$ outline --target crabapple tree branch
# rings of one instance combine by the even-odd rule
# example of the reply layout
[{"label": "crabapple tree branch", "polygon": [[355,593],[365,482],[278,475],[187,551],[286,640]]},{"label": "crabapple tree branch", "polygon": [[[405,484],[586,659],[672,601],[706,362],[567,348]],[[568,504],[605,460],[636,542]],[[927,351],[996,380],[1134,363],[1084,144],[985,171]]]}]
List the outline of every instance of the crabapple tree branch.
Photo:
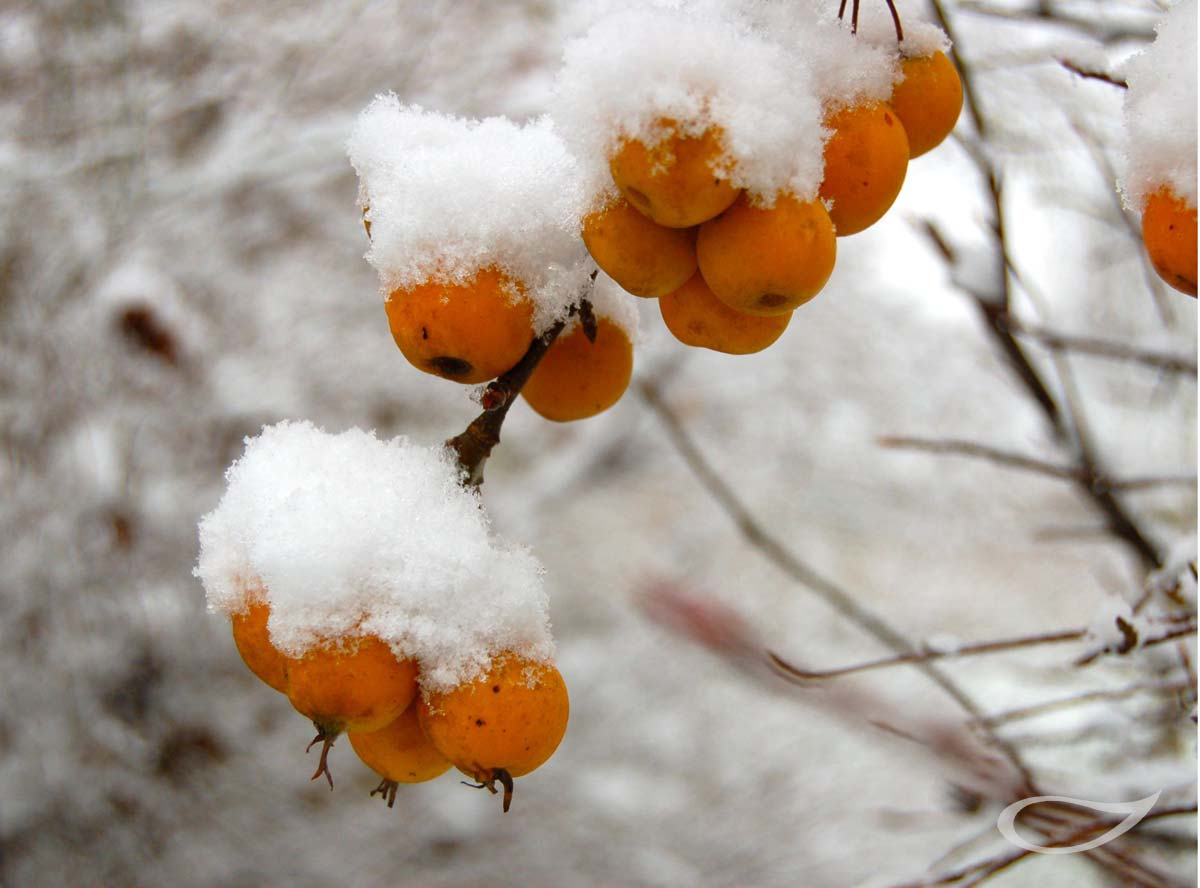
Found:
[{"label": "crabapple tree branch", "polygon": [[[476,488],[482,485],[485,464],[495,446],[499,444],[501,431],[509,409],[545,354],[565,328],[569,320],[565,319],[556,323],[540,336],[535,338],[522,358],[508,371],[486,386],[480,398],[483,410],[464,431],[446,441],[446,446],[455,452],[467,485]],[[586,293],[569,309],[568,318],[578,315],[588,338],[594,340],[596,324]],[[589,282],[594,283],[597,274],[593,271]]]},{"label": "crabapple tree branch", "polygon": [[1194,379],[1197,373],[1197,364],[1194,358],[1143,349],[1108,340],[1064,334],[1009,317],[1003,320],[1016,335],[1030,338],[1049,349],[1074,352],[1142,364],[1163,371]]},{"label": "crabapple tree branch", "polygon": [[[1091,440],[1080,423],[1069,423],[1070,417],[1064,415],[1045,380],[1026,354],[1006,321],[1011,317],[1011,291],[1010,270],[1014,267],[1009,250],[1005,219],[1002,176],[986,152],[967,149],[981,173],[992,206],[994,247],[1000,260],[997,265],[996,299],[977,292],[964,291],[973,298],[985,322],[985,329],[1008,359],[1012,368],[1061,440],[1073,441],[1078,464],[1089,479],[1103,476]],[[1106,517],[1111,531],[1134,551],[1146,569],[1162,568],[1164,557],[1110,488],[1095,488],[1083,483],[1083,488]],[[942,0],[931,0],[931,6],[940,24],[952,41],[953,58],[962,78],[965,103],[980,140],[986,141],[989,133],[970,67],[962,63],[960,41],[944,10]],[[939,237],[939,248],[945,252],[949,241]]]},{"label": "crabapple tree branch", "polygon": [[896,436],[887,436],[878,439],[881,447],[970,457],[984,460],[1008,467],[1115,491],[1126,491],[1173,485],[1192,486],[1196,484],[1196,476],[1151,476],[1126,479],[1112,479],[1100,477],[1089,478],[1085,468],[1060,465],[1036,458],[1014,453],[975,442],[952,439],[931,439]]},{"label": "crabapple tree branch", "polygon": [[988,741],[994,745],[1017,771],[1025,784],[1033,789],[1032,776],[1015,747],[984,726],[984,715],[975,702],[949,677],[919,654],[909,640],[879,617],[862,607],[850,594],[803,562],[767,531],[701,454],[680,420],[668,406],[653,383],[644,379],[638,388],[642,398],[659,419],[673,445],[702,486],[732,520],[745,539],[794,580],[808,588],[842,615],[902,657],[912,657],[911,662],[960,706],[973,723],[980,725]]}]

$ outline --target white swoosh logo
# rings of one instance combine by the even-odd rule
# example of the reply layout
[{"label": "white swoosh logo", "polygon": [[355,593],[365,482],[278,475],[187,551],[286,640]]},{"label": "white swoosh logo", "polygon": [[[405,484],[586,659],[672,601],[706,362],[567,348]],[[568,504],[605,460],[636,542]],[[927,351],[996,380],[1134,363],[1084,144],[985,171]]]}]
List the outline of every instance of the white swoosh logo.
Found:
[{"label": "white swoosh logo", "polygon": [[[1041,854],[1067,854],[1084,852],[1108,843],[1134,828],[1151,810],[1161,795],[1162,789],[1152,795],[1132,802],[1103,803],[1058,796],[1040,796],[1028,798],[1009,805],[1000,814],[997,821],[997,828],[1008,841],[1022,849]],[[1019,813],[1027,807],[1046,802],[1064,803],[1112,814],[1126,814],[1125,819],[1101,835],[1081,844],[1063,847],[1039,845],[1027,841],[1018,834],[1015,827],[1015,820]]]}]

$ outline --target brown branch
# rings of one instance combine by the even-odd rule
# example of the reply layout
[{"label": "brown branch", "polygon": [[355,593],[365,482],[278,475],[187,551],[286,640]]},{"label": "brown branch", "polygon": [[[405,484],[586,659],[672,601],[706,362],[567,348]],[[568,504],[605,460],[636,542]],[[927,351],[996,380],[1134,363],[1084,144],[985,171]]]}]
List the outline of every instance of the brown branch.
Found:
[{"label": "brown branch", "polygon": [[1150,476],[1127,479],[1112,479],[1089,476],[1086,468],[1059,465],[1045,460],[1014,453],[974,442],[955,439],[932,439],[897,436],[886,436],[878,439],[880,446],[893,449],[902,449],[970,457],[984,460],[1004,466],[1086,485],[1089,489],[1094,488],[1111,491],[1130,491],[1165,486],[1196,486],[1196,476]]},{"label": "brown branch", "polygon": [[[983,151],[969,151],[985,180],[993,211],[995,247],[1001,260],[996,283],[1000,298],[994,300],[978,293],[970,293],[985,322],[987,331],[1009,360],[1011,366],[1061,439],[1071,440],[1071,428],[1067,419],[1073,420],[1078,461],[1088,479],[1103,478],[1094,449],[1077,415],[1064,416],[1042,376],[1027,356],[1006,322],[1010,316],[1011,285],[1009,274],[1014,265],[1008,247],[1001,180],[995,165]],[[1085,484],[1084,488],[1095,504],[1105,515],[1112,532],[1134,550],[1145,568],[1156,569],[1164,566],[1163,556],[1111,489]],[[951,48],[963,82],[964,103],[973,119],[980,138],[985,140],[988,134],[970,69],[962,64],[956,49]],[[945,13],[941,0],[930,0],[935,16],[956,47],[959,41]]]},{"label": "brown branch", "polygon": [[1097,80],[1124,89],[1128,89],[1128,83],[1123,79],[1115,77],[1108,73],[1084,68],[1076,63],[1066,59],[1059,59],[1061,66],[1067,70],[1083,78]]},{"label": "brown branch", "polygon": [[932,439],[898,436],[886,436],[878,438],[878,444],[883,448],[911,450],[940,454],[946,454],[970,457],[1063,480],[1079,481],[1080,470],[1074,467],[1058,465],[1047,461],[1006,451],[986,445],[958,439]]},{"label": "brown branch", "polygon": [[[487,385],[480,398],[483,410],[464,431],[446,441],[446,446],[455,452],[467,486],[478,488],[483,482],[484,466],[495,446],[499,444],[501,430],[509,409],[541,360],[568,323],[566,319],[556,323],[539,337],[535,338],[520,361],[508,371]],[[568,311],[568,319],[578,313],[586,331],[591,330],[590,339],[594,338],[595,322],[586,292]],[[590,280],[593,284],[597,274],[593,271]]]},{"label": "brown branch", "polygon": [[1010,722],[1036,717],[1046,713],[1088,704],[1097,701],[1125,699],[1140,693],[1159,694],[1174,694],[1192,689],[1190,683],[1157,684],[1153,683],[1141,683],[1118,688],[1080,693],[1064,698],[1009,710],[990,717],[986,721],[993,727]]},{"label": "brown branch", "polygon": [[839,613],[902,657],[912,657],[911,662],[959,705],[973,723],[980,725],[988,742],[1001,752],[1029,788],[1033,789],[1032,776],[1015,747],[982,725],[985,716],[974,701],[951,679],[915,650],[911,642],[882,619],[864,608],[846,591],[802,561],[768,532],[702,455],[676,415],[666,404],[655,385],[644,379],[638,389],[642,398],[659,419],[673,445],[702,486],[734,523],[745,539],[792,579],[809,589]]},{"label": "brown branch", "polygon": [[786,679],[803,681],[824,680],[893,666],[925,663],[937,660],[995,653],[1021,648],[1081,640],[1087,635],[1087,629],[1075,629],[971,644],[944,651],[932,650],[915,651],[828,670],[807,670],[790,663],[771,651],[767,653],[770,662]]},{"label": "brown branch", "polygon": [[1029,337],[1050,349],[1069,351],[1143,364],[1167,372],[1175,373],[1194,378],[1197,373],[1197,363],[1193,358],[1137,348],[1121,343],[1101,339],[1064,334],[1009,317],[1003,320],[1013,333]]},{"label": "brown branch", "polygon": [[[900,888],[917,888],[922,885],[946,885],[959,882],[961,888],[971,885],[978,885],[1007,868],[1033,855],[1033,850],[1020,849],[976,862],[928,881],[908,883]],[[1037,831],[1048,840],[1043,847],[1062,847],[1074,845],[1109,830],[1120,822],[1106,819],[1090,820],[1064,836],[1054,837],[1049,828],[1042,826],[1037,827]],[[1159,819],[1196,813],[1196,805],[1186,806],[1176,806],[1151,812],[1144,816],[1138,825]],[[1162,877],[1139,866],[1138,871],[1128,875],[1142,880],[1134,884],[1163,885]],[[962,881],[972,876],[978,877],[969,882]],[[1053,822],[1050,818],[1036,818]],[[1094,850],[1103,851],[1103,847]]]},{"label": "brown branch", "polygon": [[1198,628],[1194,622],[1190,622],[1186,625],[1169,631],[1159,636],[1152,637],[1138,644],[1135,636],[1132,643],[1124,641],[1116,647],[1109,645],[1103,646],[1084,655],[1075,661],[1073,665],[1080,667],[1089,665],[1100,657],[1109,654],[1124,655],[1135,649],[1144,649],[1196,634]]}]

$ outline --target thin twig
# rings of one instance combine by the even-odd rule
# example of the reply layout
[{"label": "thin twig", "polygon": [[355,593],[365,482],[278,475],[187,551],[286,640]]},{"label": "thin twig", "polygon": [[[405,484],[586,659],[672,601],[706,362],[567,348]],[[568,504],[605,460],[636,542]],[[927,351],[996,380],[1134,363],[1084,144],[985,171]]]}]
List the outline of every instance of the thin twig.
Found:
[{"label": "thin twig", "polygon": [[1086,79],[1094,79],[1124,89],[1128,89],[1128,83],[1123,79],[1115,77],[1109,73],[1085,68],[1067,59],[1059,59],[1062,67],[1075,74]]},{"label": "thin twig", "polygon": [[1129,491],[1165,486],[1196,486],[1196,476],[1151,476],[1126,479],[1112,479],[1088,476],[1086,468],[1061,465],[1037,458],[1014,453],[979,443],[955,439],[933,439],[897,436],[886,436],[878,439],[880,446],[893,449],[902,449],[970,457],[1017,469],[1112,491]]},{"label": "thin twig", "polygon": [[[981,724],[985,717],[976,703],[952,680],[917,651],[909,640],[879,617],[862,607],[850,594],[803,562],[768,532],[702,455],[676,415],[666,404],[656,386],[644,379],[638,388],[642,398],[659,419],[675,448],[704,488],[734,523],[745,539],[793,579],[808,588],[838,612],[901,656],[913,657],[911,662],[955,701],[975,724]],[[999,750],[1014,768],[1028,788],[1033,791],[1032,777],[1016,748],[984,726],[985,738]]]},{"label": "thin twig", "polygon": [[1175,373],[1195,379],[1197,373],[1197,362],[1190,357],[1137,348],[1123,343],[1088,337],[1070,335],[1054,331],[1009,317],[1004,321],[1015,334],[1032,338],[1049,349],[1069,351],[1143,364],[1167,372]]},{"label": "thin twig", "polygon": [[[499,443],[501,430],[509,409],[543,357],[568,323],[566,319],[556,323],[539,337],[535,338],[520,361],[508,371],[489,384],[484,391],[481,400],[484,409],[468,426],[464,431],[446,441],[446,446],[455,452],[468,486],[479,487],[483,482],[484,466],[494,447]],[[585,292],[569,310],[568,318],[578,313],[586,326],[590,315],[590,303]],[[597,273],[593,272],[590,280],[593,284]]]},{"label": "thin twig", "polygon": [[829,670],[811,670],[798,667],[772,652],[768,652],[769,661],[784,677],[806,681],[830,679],[848,675],[901,665],[924,663],[937,660],[997,653],[1021,648],[1077,641],[1087,636],[1087,629],[1074,629],[964,645],[948,650],[926,650],[909,652]]},{"label": "thin twig", "polygon": [[1046,713],[1088,704],[1098,701],[1125,699],[1140,693],[1161,694],[1172,694],[1191,689],[1188,683],[1157,684],[1152,683],[1141,683],[1118,688],[1081,693],[1069,697],[1009,710],[987,718],[987,723],[994,727],[1011,722],[1036,717]]},{"label": "thin twig", "polygon": [[[985,180],[994,216],[994,234],[996,249],[1001,259],[996,284],[1000,298],[992,299],[970,292],[985,321],[987,330],[1009,359],[1012,367],[1060,437],[1070,441],[1073,427],[1079,464],[1089,478],[1103,477],[1095,452],[1077,411],[1065,417],[1041,375],[1029,359],[1004,320],[1010,318],[1011,287],[1009,273],[1014,267],[1008,248],[1001,179],[995,166],[984,152],[974,150],[971,155]],[[1106,516],[1113,533],[1131,547],[1147,569],[1163,567],[1163,556],[1111,489],[1083,485],[1087,493]],[[963,83],[965,104],[981,139],[986,139],[988,132],[978,101],[977,93],[970,69],[961,64],[957,49],[953,49]],[[960,42],[944,11],[941,0],[930,0],[935,15],[956,48]]]},{"label": "thin twig", "polygon": [[1151,647],[1196,634],[1198,628],[1193,621],[1186,625],[1158,636],[1152,637],[1132,646],[1123,645],[1115,648],[1111,645],[1103,646],[1084,655],[1075,661],[1073,665],[1080,667],[1089,665],[1103,655],[1114,653],[1119,654],[1125,654],[1134,649],[1141,649]]}]

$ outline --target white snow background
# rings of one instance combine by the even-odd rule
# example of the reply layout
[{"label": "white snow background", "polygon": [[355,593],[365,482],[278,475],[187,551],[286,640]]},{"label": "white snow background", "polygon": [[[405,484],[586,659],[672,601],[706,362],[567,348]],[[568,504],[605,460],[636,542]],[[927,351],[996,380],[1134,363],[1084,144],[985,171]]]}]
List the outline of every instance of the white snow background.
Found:
[{"label": "white snow background", "polygon": [[[1071,459],[986,334],[977,305],[957,287],[992,288],[988,193],[962,144],[951,141],[912,164],[898,205],[871,231],[841,241],[833,279],[768,352],[740,359],[683,348],[665,332],[653,302],[643,301],[634,385],[619,405],[596,419],[559,427],[515,404],[482,491],[494,530],[543,562],[559,665],[571,692],[571,726],[555,757],[519,782],[512,812],[451,776],[402,790],[392,811],[366,795],[378,780],[339,741],[330,759],[337,790],[311,782],[310,726],[240,663],[224,617],[207,613],[195,567],[198,519],[216,506],[245,437],[285,418],[432,445],[461,430],[478,409],[462,388],[411,369],[390,338],[344,148],[360,111],[380,92],[447,114],[531,121],[548,109],[562,51],[596,4],[546,0],[312,4],[47,0],[0,10],[0,772],[0,883],[21,886],[585,886],[886,886],[911,881],[960,840],[986,836],[952,863],[1008,850],[994,829],[996,804],[965,814],[952,803],[944,773],[919,748],[805,706],[803,692],[771,690],[649,621],[635,603],[648,584],[665,578],[730,604],[784,657],[827,668],[887,653],[751,548],[691,474],[637,388],[652,380],[715,468],[781,542],[914,640],[945,644],[1095,625],[1139,596],[1148,576],[1077,484],[957,457],[881,449],[880,435],[965,438],[1063,464]],[[1121,213],[1112,173],[1123,142],[1121,90],[1065,71],[1062,57],[1114,69],[1151,40],[1162,10],[1143,0],[1050,2],[1074,27],[1020,14],[985,15],[947,4],[990,123],[987,155],[1002,166],[1018,313],[1031,324],[1196,359],[1196,303],[1154,282]],[[1173,696],[1137,694],[1007,724],[1047,790],[1097,800],[1131,800],[1164,788],[1177,801],[1195,799],[1194,726]],[[1196,474],[1196,380],[1135,363],[1068,354],[1073,392],[1112,476]],[[1173,644],[1072,668],[1083,642],[944,663],[988,714],[1093,690],[1181,680]],[[1183,483],[1126,493],[1122,499],[1176,565],[1195,558],[1195,485]],[[910,712],[954,719],[959,712],[916,671],[887,670],[854,681]],[[1111,884],[1079,855],[1026,861],[991,881],[996,886]],[[1194,873],[1194,856],[1164,840],[1151,846],[1176,873]],[[951,269],[924,232],[931,219],[959,257]],[[1039,370],[1055,380],[1054,352],[1024,339]],[[905,18],[929,17],[924,4],[900,1]],[[1161,823],[1187,836],[1193,820]]]}]

